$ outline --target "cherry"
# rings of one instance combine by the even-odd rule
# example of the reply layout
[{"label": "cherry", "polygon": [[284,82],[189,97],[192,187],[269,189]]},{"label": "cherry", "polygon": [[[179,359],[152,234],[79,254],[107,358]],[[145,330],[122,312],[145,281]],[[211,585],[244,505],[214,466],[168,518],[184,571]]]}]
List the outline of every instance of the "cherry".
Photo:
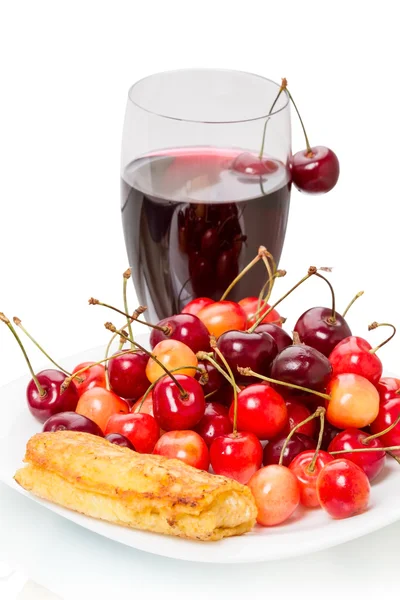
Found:
[{"label": "cherry", "polygon": [[[361,468],[367,476],[370,481],[376,478],[380,473],[384,467],[386,459],[386,454],[383,449],[380,453],[378,450],[384,447],[378,438],[374,438],[365,432],[355,428],[350,428],[341,432],[333,439],[328,448],[328,452],[332,453],[339,451],[348,450],[349,452],[341,455],[341,458],[345,458],[350,460]],[[365,448],[376,448],[377,452],[351,452],[355,449],[363,449]]]},{"label": "cherry", "polygon": [[201,254],[206,258],[211,259],[215,258],[218,254],[220,243],[218,232],[218,229],[215,227],[211,227],[206,229],[202,236],[201,241]]},{"label": "cherry", "polygon": [[218,289],[223,289],[233,280],[237,277],[239,271],[238,258],[235,249],[231,247],[231,249],[222,251],[218,257],[216,264],[216,276],[218,284]]},{"label": "cherry", "polygon": [[104,433],[109,419],[112,415],[119,414],[125,414],[129,412],[129,404],[111,391],[100,387],[98,388],[92,388],[86,391],[79,399],[76,409],[77,413],[87,417],[96,423]]},{"label": "cherry", "polygon": [[[178,374],[173,379],[167,376],[162,378],[155,386],[153,390],[153,406],[155,418],[162,429],[166,431],[190,429],[199,423],[205,412],[205,405],[204,394],[201,385],[193,378],[186,375]],[[177,385],[176,381],[180,385],[180,389]]]},{"label": "cherry", "polygon": [[[213,401],[216,392],[225,385],[226,381],[217,369],[209,362],[204,360],[198,362],[198,367],[204,371],[206,371],[208,379],[202,386],[206,401]],[[195,377],[198,381],[201,377],[201,374],[199,370]],[[208,394],[212,394],[208,400],[206,397]]]},{"label": "cherry", "polygon": [[300,490],[297,479],[287,467],[280,465],[267,465],[253,475],[248,484],[253,494],[256,504],[258,510],[257,521],[261,526],[272,526],[280,524],[289,518],[296,509],[300,501]]},{"label": "cherry", "polygon": [[255,371],[264,374],[268,373],[271,364],[278,352],[276,344],[273,338],[267,333],[252,333],[245,331],[238,331],[233,330],[223,333],[218,340],[217,345],[228,363],[237,379],[242,379],[237,371],[237,367],[248,367]]},{"label": "cherry", "polygon": [[178,374],[181,373],[193,377],[196,375],[196,369],[198,362],[196,356],[190,348],[185,344],[177,340],[170,339],[159,342],[153,349],[153,353],[149,359],[146,368],[146,375],[148,380],[152,383],[159,379],[166,372],[182,367],[182,370],[174,371]]},{"label": "cherry", "polygon": [[224,405],[220,403],[215,401],[211,401],[206,404],[205,409],[204,416],[229,416],[229,412],[227,407]]},{"label": "cherry", "polygon": [[364,377],[376,386],[381,377],[383,368],[382,363],[378,356],[372,352],[372,348],[370,344],[361,337],[351,336],[344,339],[336,345],[329,357],[333,370],[334,375],[345,373],[355,373]]},{"label": "cherry", "polygon": [[315,421],[313,419],[300,427],[296,426],[312,414],[309,408],[297,400],[291,398],[285,401],[288,414],[288,420],[286,426],[282,429],[282,434],[288,435],[290,431],[296,427],[296,432],[299,434],[303,434],[311,438],[314,437],[316,429]]},{"label": "cherry", "polygon": [[400,390],[400,379],[391,377],[382,377],[376,386],[378,390],[380,397],[381,403],[393,398],[400,398],[400,395],[396,393]]},{"label": "cherry", "polygon": [[[286,405],[281,395],[270,386],[263,383],[254,383],[241,390],[237,397],[237,426],[239,430],[249,432],[255,435],[262,440],[271,439],[278,435],[288,423],[288,414]],[[229,413],[232,423],[234,416],[234,404],[232,404]]]},{"label": "cherry", "polygon": [[147,454],[152,453],[156,443],[160,436],[160,429],[155,419],[151,415],[143,413],[136,413],[132,414],[113,414],[109,419],[105,431],[106,438],[110,433],[118,433],[126,437],[134,447],[137,452]]},{"label": "cherry", "polygon": [[345,338],[351,335],[351,331],[346,321],[339,313],[335,312],[333,317],[331,309],[322,307],[315,307],[304,312],[298,320],[294,328],[303,343],[316,349],[326,356],[330,355],[336,345]]},{"label": "cherry", "polygon": [[328,192],[335,187],[339,177],[340,170],[339,161],[335,153],[330,149],[324,146],[315,146],[298,152],[293,156],[292,163],[292,180],[294,184],[299,190],[312,194],[318,194]]},{"label": "cherry", "polygon": [[254,473],[260,468],[262,461],[262,447],[260,441],[254,434],[247,432],[235,432],[230,434],[219,436],[212,443],[210,449],[210,459],[213,470],[216,474],[227,476],[238,481],[243,484],[246,484]]},{"label": "cherry", "polygon": [[224,301],[215,302],[202,308],[197,315],[207,328],[210,334],[215,336],[217,338],[228,330],[244,330],[246,325],[246,315],[242,308],[236,302]]},{"label": "cherry", "polygon": [[[380,403],[378,414],[376,418],[371,424],[371,430],[372,434],[376,434],[382,432],[393,425],[395,426],[387,432],[379,436],[380,441],[385,447],[392,446],[396,446],[400,445],[400,423],[395,424],[400,415],[400,396],[396,396],[384,401]],[[398,450],[392,451],[396,456],[400,456],[400,451]]]},{"label": "cherry", "polygon": [[327,421],[325,421],[324,428],[321,445],[321,449],[325,451],[327,451],[330,444],[333,439],[339,434],[341,430],[335,427],[330,423]]},{"label": "cherry", "polygon": [[369,481],[363,470],[353,462],[349,460],[341,458],[333,461],[326,464],[318,475],[317,484],[317,495],[322,508],[328,512],[334,518],[346,518],[364,511],[368,507],[370,492],[370,486]]},{"label": "cherry", "polygon": [[191,466],[203,470],[208,470],[209,464],[209,454],[207,446],[202,437],[196,432],[189,430],[170,431],[162,435],[157,442],[154,449],[154,454],[161,455],[171,459],[178,459]]},{"label": "cherry", "polygon": [[182,309],[181,313],[186,314],[192,314],[196,316],[200,311],[200,310],[206,306],[213,304],[215,302],[211,298],[203,297],[199,297],[191,301]]},{"label": "cherry", "polygon": [[375,387],[372,383],[360,375],[349,373],[343,373],[332,378],[327,388],[327,392],[330,397],[327,406],[327,418],[331,424],[338,428],[345,429],[350,427],[361,428],[371,424],[375,420],[378,415],[379,409],[379,395]]},{"label": "cherry", "polygon": [[128,351],[109,360],[108,365],[108,371],[110,384],[113,391],[118,395],[122,397],[133,401],[138,399],[145,392],[149,385],[149,381],[146,375],[146,368],[148,361],[148,357],[144,352],[138,351],[134,352]]},{"label": "cherry", "polygon": [[[260,314],[270,308],[270,305],[266,302],[261,302],[260,306],[258,297],[247,297],[239,301],[239,304],[243,309],[247,316],[247,328],[251,327],[256,321],[256,320]],[[274,308],[265,317],[260,323],[274,323],[277,327],[281,327],[281,317],[278,312]]]},{"label": "cherry", "polygon": [[318,499],[316,487],[319,474],[326,464],[334,460],[332,456],[321,449],[315,459],[315,451],[304,451],[297,455],[291,462],[289,466],[290,471],[297,477],[300,490],[300,500],[303,505],[310,508],[320,507],[320,503]]},{"label": "cherry", "polygon": [[[289,466],[290,464],[297,455],[307,450],[314,450],[317,444],[315,440],[301,433],[294,433],[293,435],[287,444],[283,455],[282,464],[285,466]],[[287,438],[286,434],[281,435],[277,438],[270,441],[265,446],[263,454],[263,465],[274,464],[278,464],[281,456],[282,450]]]},{"label": "cherry", "polygon": [[274,173],[280,168],[277,162],[271,159],[257,156],[249,152],[243,152],[235,158],[232,164],[232,170],[242,174],[259,176],[262,175],[269,175]]},{"label": "cherry", "polygon": [[264,332],[269,334],[274,340],[277,346],[279,354],[284,348],[293,345],[293,340],[287,332],[283,330],[282,326],[274,323],[261,323],[255,330],[256,333]]},{"label": "cherry", "polygon": [[[306,345],[300,344],[288,347],[281,351],[276,357],[272,363],[270,373],[272,378],[277,380],[307,388],[317,391],[321,391],[325,389],[331,377],[332,371],[332,367],[328,359],[316,349]],[[283,394],[288,393],[283,386],[279,386],[279,391]],[[293,395],[293,391],[289,392]]]},{"label": "cherry", "polygon": [[27,387],[26,394],[29,410],[37,419],[43,423],[51,416],[63,412],[74,411],[77,406],[79,398],[78,392],[74,383],[72,382],[65,391],[62,391],[62,386],[65,380],[65,373],[54,369],[48,369],[38,373],[35,377],[43,392],[39,392],[36,382],[32,378]]},{"label": "cherry", "polygon": [[121,434],[117,433],[111,433],[105,436],[105,438],[110,442],[116,445],[129,448],[131,450],[135,451],[135,449],[133,445],[129,440],[128,438]]},{"label": "cherry", "polygon": [[103,437],[103,433],[97,424],[89,418],[71,411],[56,414],[52,416],[44,423],[43,430],[45,432],[52,432],[66,430],[83,432]]},{"label": "cherry", "polygon": [[72,374],[73,375],[79,371],[88,367],[90,367],[79,376],[80,381],[75,377],[74,382],[80,396],[86,391],[94,387],[106,387],[106,382],[105,369],[103,365],[98,364],[91,362],[82,362],[73,369]]},{"label": "cherry", "polygon": [[142,397],[133,404],[130,410],[131,413],[135,413],[140,412],[154,416],[152,391],[150,391],[147,395],[145,399]]},{"label": "cherry", "polygon": [[191,282],[193,291],[196,296],[211,294],[215,291],[215,266],[213,262],[199,255],[196,260],[192,261],[189,257],[190,262],[189,269],[191,277]]},{"label": "cherry", "polygon": [[209,334],[207,329],[197,316],[190,314],[178,314],[162,320],[158,323],[158,327],[166,328],[171,332],[168,334],[159,329],[153,329],[150,336],[150,344],[153,349],[161,341],[170,339],[177,340],[185,344],[195,353],[202,350],[209,351]]},{"label": "cherry", "polygon": [[233,430],[231,420],[227,414],[206,414],[205,414],[195,428],[195,430],[204,440],[208,447],[210,447],[212,443],[217,437],[232,433]]}]

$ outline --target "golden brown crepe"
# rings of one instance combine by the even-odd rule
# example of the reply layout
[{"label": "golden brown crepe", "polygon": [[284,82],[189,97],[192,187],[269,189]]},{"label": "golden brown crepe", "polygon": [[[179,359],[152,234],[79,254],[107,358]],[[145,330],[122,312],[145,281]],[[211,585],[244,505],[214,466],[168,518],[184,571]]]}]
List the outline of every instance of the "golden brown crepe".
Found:
[{"label": "golden brown crepe", "polygon": [[254,499],[249,488],[230,479],[195,469],[178,460],[172,460],[161,456],[140,454],[126,448],[115,445],[100,437],[84,433],[68,431],[38,433],[28,441],[25,458],[26,466],[17,471],[15,479],[22,487],[40,497],[92,517],[134,528],[199,540],[218,540],[224,537],[243,534],[253,527],[257,512]]}]

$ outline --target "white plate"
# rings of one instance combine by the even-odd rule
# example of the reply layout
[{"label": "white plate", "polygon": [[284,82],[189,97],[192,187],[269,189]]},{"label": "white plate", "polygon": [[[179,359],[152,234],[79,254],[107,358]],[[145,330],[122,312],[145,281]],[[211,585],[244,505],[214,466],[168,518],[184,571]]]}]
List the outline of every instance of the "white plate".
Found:
[{"label": "white plate", "polygon": [[[323,510],[306,510],[298,509],[293,517],[283,525],[272,528],[257,527],[249,534],[216,542],[196,542],[130,529],[93,519],[42,500],[28,493],[13,481],[13,475],[22,464],[26,443],[30,436],[41,430],[41,426],[30,414],[26,406],[25,390],[29,377],[24,377],[9,384],[0,390],[0,398],[3,414],[3,423],[11,423],[7,432],[0,437],[0,479],[17,492],[44,506],[55,513],[81,526],[108,538],[134,548],[159,555],[182,560],[217,563],[233,563],[256,562],[287,558],[331,547],[377,530],[400,519],[400,466],[393,460],[388,460],[385,470],[372,487],[370,509],[363,514],[344,520],[332,520]],[[62,362],[71,367],[85,360],[94,360],[103,354],[102,348],[90,350]]]}]

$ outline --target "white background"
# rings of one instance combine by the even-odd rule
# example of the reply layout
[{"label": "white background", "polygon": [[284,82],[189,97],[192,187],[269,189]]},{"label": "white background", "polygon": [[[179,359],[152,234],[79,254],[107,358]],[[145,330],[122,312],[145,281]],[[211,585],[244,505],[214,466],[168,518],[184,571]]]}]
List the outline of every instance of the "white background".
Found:
[{"label": "white background", "polygon": [[[382,330],[368,334],[366,327],[373,319],[400,323],[398,291],[398,193],[396,177],[399,170],[399,107],[396,95],[399,53],[398,26],[394,1],[367,2],[273,1],[249,2],[156,0],[55,2],[34,1],[1,3],[0,28],[0,309],[10,316],[16,314],[57,358],[106,342],[107,335],[102,326],[107,317],[104,309],[86,306],[89,296],[120,303],[121,275],[127,266],[119,209],[119,153],[127,90],[134,81],[152,72],[183,67],[223,67],[255,72],[279,81],[284,75],[303,115],[312,145],[326,144],[336,151],[341,163],[341,178],[335,190],[326,196],[308,197],[293,191],[291,212],[282,264],[289,275],[276,286],[283,291],[303,275],[310,264],[334,266],[333,276],[340,311],[356,291],[364,289],[366,293],[353,308],[350,319],[354,332],[378,343],[386,333]],[[330,302],[328,291],[319,280],[309,282],[281,308],[290,328],[305,308]],[[22,358],[6,327],[0,329],[0,385],[27,371]],[[380,352],[387,368],[399,374],[400,336]],[[293,150],[305,147],[300,127],[293,117]],[[40,355],[30,352],[35,365],[43,364]],[[136,302],[131,289],[131,306]]]}]

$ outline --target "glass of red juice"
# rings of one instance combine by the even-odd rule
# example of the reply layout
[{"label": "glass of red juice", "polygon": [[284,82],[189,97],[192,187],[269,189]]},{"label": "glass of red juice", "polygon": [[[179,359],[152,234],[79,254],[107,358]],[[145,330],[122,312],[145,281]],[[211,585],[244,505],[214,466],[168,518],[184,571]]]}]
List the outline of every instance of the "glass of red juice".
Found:
[{"label": "glass of red juice", "polygon": [[[284,242],[289,210],[291,181],[290,174],[291,135],[289,100],[285,90],[277,97],[281,85],[263,77],[245,72],[214,69],[187,69],[154,74],[139,81],[129,89],[123,133],[121,175],[121,203],[123,227],[129,263],[139,302],[148,307],[147,318],[152,322],[177,313],[193,298],[203,296],[218,300],[234,277],[256,254],[260,245],[265,245],[278,264]],[[261,260],[232,290],[227,299],[237,300],[247,296],[257,296],[269,276]]]}]

